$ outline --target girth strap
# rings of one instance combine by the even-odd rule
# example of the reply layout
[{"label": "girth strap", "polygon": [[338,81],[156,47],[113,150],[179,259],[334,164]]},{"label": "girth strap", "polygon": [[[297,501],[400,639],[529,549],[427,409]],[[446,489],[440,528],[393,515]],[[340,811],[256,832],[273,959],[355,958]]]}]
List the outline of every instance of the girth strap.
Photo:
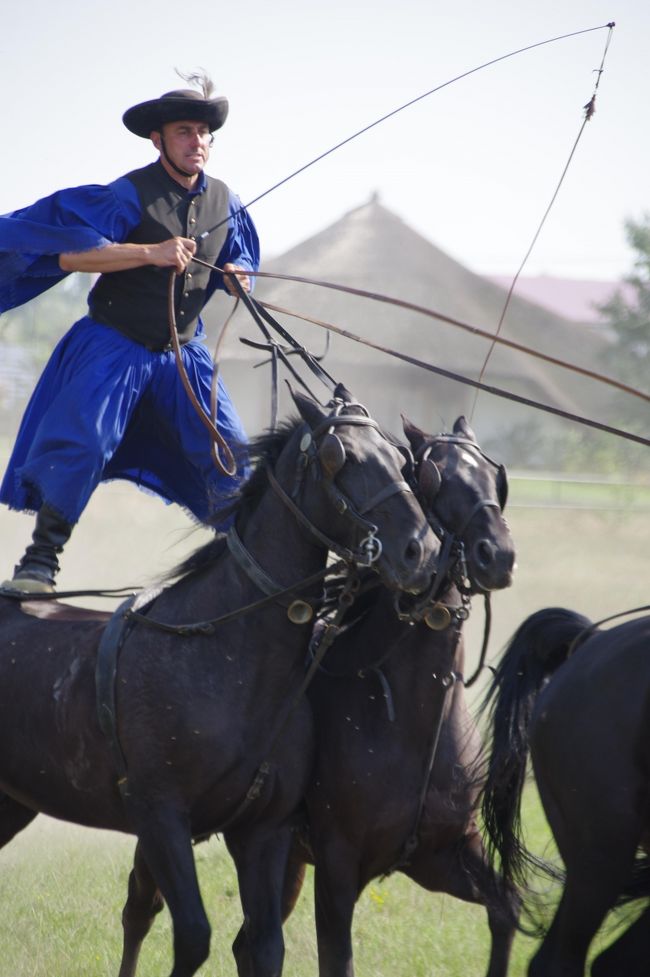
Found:
[{"label": "girth strap", "polygon": [[137,597],[133,595],[121,604],[112,615],[103,632],[98,646],[95,675],[97,713],[100,727],[108,741],[118,775],[117,783],[122,795],[126,794],[127,775],[126,762],[117,735],[116,700],[116,691],[115,687],[119,654],[128,634],[133,626],[124,615],[130,609]]},{"label": "girth strap", "polygon": [[120,745],[117,730],[116,695],[116,680],[119,654],[136,621],[129,616],[133,611],[149,607],[160,594],[162,588],[153,588],[131,596],[118,607],[109,620],[103,632],[98,646],[95,673],[97,715],[100,727],[107,738],[113,757],[118,776],[117,784],[123,797],[128,794],[126,761]]}]

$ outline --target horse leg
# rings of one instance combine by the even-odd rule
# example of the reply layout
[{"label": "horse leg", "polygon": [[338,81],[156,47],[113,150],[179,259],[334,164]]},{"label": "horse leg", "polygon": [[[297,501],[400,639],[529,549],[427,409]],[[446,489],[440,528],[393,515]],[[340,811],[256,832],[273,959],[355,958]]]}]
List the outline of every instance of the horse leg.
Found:
[{"label": "horse leg", "polygon": [[320,977],[354,977],[352,938],[352,924],[355,906],[359,893],[358,852],[341,843],[328,842],[327,846],[317,852],[315,864],[315,909]]},{"label": "horse leg", "polygon": [[[289,917],[294,908],[302,889],[306,869],[306,865],[300,844],[293,842],[289,854],[286,867],[282,894],[281,913],[282,924]],[[233,943],[232,950],[236,961],[238,977],[250,977],[253,965],[248,952],[246,926],[242,925]]]},{"label": "horse leg", "polygon": [[230,832],[226,839],[229,850],[234,860],[237,872],[244,922],[233,944],[233,948],[240,977],[281,977],[284,959],[284,942],[282,930],[282,894],[285,881],[287,861],[291,842],[291,832],[288,826],[280,829],[270,830],[264,826],[258,826],[254,831]]},{"label": "horse leg", "polygon": [[306,869],[305,854],[301,844],[292,839],[292,842],[286,867],[283,887],[281,912],[283,923],[287,920],[295,907],[303,887]]},{"label": "horse leg", "polygon": [[129,876],[128,895],[122,914],[123,934],[123,953],[118,977],[135,977],[137,964],[142,944],[151,927],[156,914],[162,910],[164,902],[142,854],[140,843],[137,843],[135,851],[133,868]]},{"label": "horse leg", "polygon": [[[174,944],[174,964],[170,977],[192,977],[209,956],[210,926],[202,903],[193,853],[190,823],[186,812],[171,803],[154,805],[139,802],[131,795],[128,800],[128,807],[138,838],[140,854],[169,909],[173,924]],[[147,888],[150,896],[151,885]]]},{"label": "horse leg", "polygon": [[572,763],[561,764],[561,759],[568,760],[571,751],[561,752],[560,738],[544,738],[534,731],[531,740],[535,775],[545,813],[566,868],[566,879],[562,897],[548,933],[530,963],[529,977],[583,977],[589,947],[604,918],[628,883],[632,874],[636,849],[643,833],[643,811],[634,802],[641,780],[634,767],[634,751],[620,748],[604,723],[610,748],[594,739],[588,749],[580,743],[583,760],[578,788],[574,790],[575,775]]},{"label": "horse leg", "polygon": [[551,926],[539,949],[531,961],[528,973],[529,977],[583,977],[589,947],[606,914],[611,907],[618,890],[602,884],[598,878],[584,871],[584,865],[580,871],[568,871],[563,894]]},{"label": "horse leg", "polygon": [[592,977],[643,977],[648,973],[650,958],[650,906],[647,906],[643,912],[633,924],[611,945],[597,957],[592,966]]},{"label": "horse leg", "polygon": [[6,794],[0,793],[0,849],[8,844],[15,836],[35,819],[37,813],[21,804]]},{"label": "horse leg", "polygon": [[430,891],[447,893],[463,901],[483,905],[486,909],[491,937],[490,955],[486,977],[506,977],[519,910],[519,900],[514,892],[504,891],[503,885],[488,864],[479,833],[475,832],[463,836],[457,844],[432,852],[424,842],[415,852],[411,863],[404,871],[410,878]]}]

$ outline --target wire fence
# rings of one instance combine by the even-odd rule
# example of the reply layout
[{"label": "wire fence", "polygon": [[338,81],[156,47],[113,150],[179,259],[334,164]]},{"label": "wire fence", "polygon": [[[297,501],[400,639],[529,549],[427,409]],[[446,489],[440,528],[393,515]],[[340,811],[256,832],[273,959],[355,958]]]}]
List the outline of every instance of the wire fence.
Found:
[{"label": "wire fence", "polygon": [[509,472],[510,489],[508,507],[527,508],[553,508],[604,511],[638,512],[650,511],[650,484],[646,482],[633,482],[593,475],[568,475],[564,473],[541,473]]}]

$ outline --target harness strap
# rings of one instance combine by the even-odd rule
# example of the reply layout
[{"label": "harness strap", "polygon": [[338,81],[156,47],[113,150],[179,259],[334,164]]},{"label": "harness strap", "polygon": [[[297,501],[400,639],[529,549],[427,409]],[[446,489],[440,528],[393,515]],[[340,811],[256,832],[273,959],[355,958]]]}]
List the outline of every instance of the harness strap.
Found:
[{"label": "harness strap", "polygon": [[634,608],[614,614],[594,622],[582,630],[573,640],[570,645],[567,653],[567,657],[571,656],[583,642],[599,629],[601,625],[609,622],[629,615],[650,611],[650,605],[644,605],[639,607]]},{"label": "harness strap", "polygon": [[[382,880],[408,864],[412,855],[419,843],[419,832],[432,772],[438,749],[445,711],[446,700],[449,691],[457,681],[462,681],[462,676],[453,670],[439,678],[443,689],[443,695],[436,721],[433,728],[427,765],[423,782],[419,796],[417,810],[412,829],[404,844],[402,852],[394,864],[382,874]],[[460,634],[459,629],[454,650],[454,657]]]},{"label": "harness strap", "polygon": [[490,595],[488,591],[484,595],[485,619],[483,641],[478,664],[474,673],[464,683],[465,687],[469,688],[475,683],[482,671],[485,663],[491,628],[491,623],[492,617]]},{"label": "harness strap", "polygon": [[117,784],[122,796],[128,795],[126,761],[119,740],[117,730],[116,699],[116,683],[118,659],[123,646],[134,625],[128,615],[133,605],[145,602],[150,604],[158,593],[144,592],[139,595],[132,595],[117,608],[109,620],[103,632],[98,646],[95,673],[96,699],[97,714],[100,727],[107,739],[118,776]]},{"label": "harness strap", "polygon": [[321,580],[332,570],[340,569],[344,564],[344,560],[323,569],[287,588],[276,592],[242,607],[237,608],[215,618],[197,622],[190,622],[183,624],[174,624],[159,621],[139,612],[134,609],[127,609],[125,613],[127,618],[145,626],[168,633],[181,636],[202,635],[211,635],[218,625],[235,619],[246,614],[278,601],[280,597],[288,596]]},{"label": "harness strap", "polygon": [[340,628],[340,622],[354,599],[355,577],[351,572],[348,578],[348,584],[342,593],[334,620],[323,629],[320,641],[300,686],[294,695],[287,709],[270,738],[266,758],[261,762],[243,799],[227,820],[221,824],[215,833],[222,833],[239,819],[251,804],[260,796],[272,767],[272,756],[279,740],[290,718],[312,681],[326,653],[338,635]]},{"label": "harness strap", "polygon": [[266,573],[246,548],[233,525],[229,530],[226,539],[228,549],[238,564],[263,593],[269,596],[279,594],[284,590]]},{"label": "harness strap", "polygon": [[411,488],[406,481],[398,481],[385,487],[374,495],[363,507],[358,509],[359,515],[364,515],[381,503],[395,494],[402,492],[413,494]]},{"label": "harness strap", "polygon": [[487,499],[480,499],[474,506],[467,517],[464,524],[457,533],[458,537],[462,537],[472,519],[481,509],[490,507],[495,508],[501,511],[501,507],[499,503],[495,501]]},{"label": "harness strap", "polygon": [[323,533],[309,520],[286,492],[276,478],[272,470],[268,467],[267,474],[271,485],[278,496],[292,513],[298,522],[312,534],[318,541],[341,557],[345,562],[360,562],[359,554],[355,554],[348,548],[334,541]]},{"label": "harness strap", "polygon": [[[230,273],[228,276],[237,293],[237,297],[241,300],[266,339],[265,348],[271,353],[272,375],[271,398],[271,428],[275,429],[277,425],[278,399],[277,391],[278,383],[278,360],[280,359],[298,382],[313,396],[311,392],[298,373],[294,369],[289,360],[289,355],[273,338],[265,325],[265,321],[291,346],[294,353],[299,355],[311,371],[328,389],[333,390],[336,386],[336,382],[313,355],[292,336],[266,309],[246,292],[235,274]],[[193,261],[206,267],[223,272],[219,267],[194,257]],[[170,318],[174,313],[170,308]]]}]

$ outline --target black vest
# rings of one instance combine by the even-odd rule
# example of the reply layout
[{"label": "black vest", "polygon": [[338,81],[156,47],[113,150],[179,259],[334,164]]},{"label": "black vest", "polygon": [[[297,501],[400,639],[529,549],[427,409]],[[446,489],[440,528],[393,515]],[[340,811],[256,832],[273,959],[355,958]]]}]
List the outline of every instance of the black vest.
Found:
[{"label": "black vest", "polygon": [[[156,244],[175,236],[197,239],[204,230],[212,231],[204,240],[197,240],[197,257],[215,265],[225,240],[228,226],[227,221],[213,231],[215,226],[229,216],[229,191],[224,182],[208,177],[205,191],[191,195],[166,173],[159,161],[125,175],[136,187],[142,211],[141,223],[126,238],[127,243]],[[88,297],[90,316],[97,321],[110,326],[151,349],[162,349],[169,341],[168,289],[171,269],[152,266],[143,267],[101,275]],[[211,270],[191,262],[185,274],[175,277],[175,315],[179,334],[187,340],[193,336],[197,319],[206,301],[206,292]]]}]

